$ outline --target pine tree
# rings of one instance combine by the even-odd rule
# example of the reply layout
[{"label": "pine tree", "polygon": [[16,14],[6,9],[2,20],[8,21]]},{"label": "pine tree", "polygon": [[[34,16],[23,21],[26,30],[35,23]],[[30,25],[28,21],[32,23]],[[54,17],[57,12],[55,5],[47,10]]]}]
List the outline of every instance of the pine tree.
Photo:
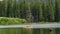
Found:
[{"label": "pine tree", "polygon": [[3,8],[5,8],[4,3],[4,1],[2,1],[2,9],[1,7],[2,11],[2,17],[4,17],[4,13],[5,9]]},{"label": "pine tree", "polygon": [[26,9],[25,4],[25,0],[22,0],[21,4],[20,2],[20,10],[21,8],[20,13],[21,18],[26,18],[26,11],[25,7]]},{"label": "pine tree", "polygon": [[17,7],[16,0],[14,0],[13,5],[13,12],[15,19],[17,16],[17,8],[16,5]]},{"label": "pine tree", "polygon": [[47,9],[48,5],[47,7],[48,3],[45,1],[47,0],[44,0],[42,9],[43,13],[43,17],[44,21],[48,21],[47,17],[48,13],[47,14],[48,8]]},{"label": "pine tree", "polygon": [[2,2],[0,0],[0,16],[2,16]]},{"label": "pine tree", "polygon": [[17,17],[21,18],[20,17],[20,2],[21,4],[20,0],[17,1],[19,2],[16,2],[17,6],[16,5],[17,13]]},{"label": "pine tree", "polygon": [[57,0],[58,8],[58,20],[60,23],[60,0]]},{"label": "pine tree", "polygon": [[31,0],[30,7],[31,15],[32,19],[31,17],[32,22],[34,22],[34,17],[35,19],[34,15],[34,11],[33,10],[35,5],[34,0]]},{"label": "pine tree", "polygon": [[8,0],[4,0],[4,8],[5,6],[4,10],[5,8],[4,13],[5,18],[7,15],[7,5],[8,7],[7,3],[8,5]]},{"label": "pine tree", "polygon": [[13,16],[14,18],[14,10],[13,12],[14,6],[14,2],[15,1],[11,0],[11,12],[10,10],[11,14],[10,12],[12,18]]},{"label": "pine tree", "polygon": [[33,0],[31,6],[31,11],[32,15],[34,18],[34,22],[37,22],[38,21],[39,13],[39,4],[37,0],[35,1],[37,1],[36,4]]},{"label": "pine tree", "polygon": [[7,9],[7,17],[12,17],[12,0],[8,1],[10,0],[8,0]]},{"label": "pine tree", "polygon": [[38,17],[39,21],[43,21],[43,16],[42,5],[43,5],[42,0],[38,1],[41,2],[37,5],[39,5],[39,19]]},{"label": "pine tree", "polygon": [[29,22],[33,21],[32,20],[32,16],[30,8],[30,4],[29,2],[27,7],[26,14],[26,18],[28,21]]},{"label": "pine tree", "polygon": [[58,22],[60,21],[60,1],[59,3],[60,0],[55,0],[55,21]]},{"label": "pine tree", "polygon": [[50,21],[54,21],[54,11],[55,13],[54,7],[55,7],[52,1],[53,0],[48,0],[48,17],[47,15],[48,21],[52,22]]}]

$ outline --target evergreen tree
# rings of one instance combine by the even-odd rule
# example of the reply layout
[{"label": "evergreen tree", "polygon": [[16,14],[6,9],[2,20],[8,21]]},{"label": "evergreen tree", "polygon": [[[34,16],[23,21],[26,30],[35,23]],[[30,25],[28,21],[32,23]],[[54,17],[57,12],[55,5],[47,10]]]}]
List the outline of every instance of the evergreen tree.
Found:
[{"label": "evergreen tree", "polygon": [[12,13],[12,0],[8,1],[10,0],[8,0],[7,9],[7,17],[11,17]]},{"label": "evergreen tree", "polygon": [[34,6],[35,4],[33,0],[31,0],[30,7],[31,15],[31,19],[33,23],[34,21],[34,10],[33,12]]},{"label": "evergreen tree", "polygon": [[14,0],[14,6],[13,4],[14,8],[13,6],[14,10],[13,8],[14,13],[14,17],[17,17],[17,9],[16,4],[17,6],[16,1],[17,0]]},{"label": "evergreen tree", "polygon": [[21,2],[20,1],[22,0],[18,0],[18,2],[16,2],[16,6],[17,12],[17,17],[21,18],[20,17],[20,12],[21,8],[20,10],[20,4]]},{"label": "evergreen tree", "polygon": [[39,17],[39,2],[36,0],[37,2],[32,1],[31,8],[31,12],[34,18],[34,22],[37,22]]},{"label": "evergreen tree", "polygon": [[43,21],[43,13],[42,9],[43,11],[42,6],[43,8],[42,4],[43,6],[42,0],[41,0],[37,2],[41,2],[37,5],[39,5],[39,13],[38,11],[39,15],[38,13],[39,17],[39,19],[38,17],[39,21]]},{"label": "evergreen tree", "polygon": [[2,1],[2,9],[1,7],[2,11],[2,15],[1,13],[2,17],[4,17],[4,13],[5,9],[4,1]]},{"label": "evergreen tree", "polygon": [[54,22],[54,14],[55,10],[54,9],[54,5],[52,1],[53,0],[48,0],[48,15],[47,13],[48,17],[47,15],[48,21],[52,22],[53,20]]},{"label": "evergreen tree", "polygon": [[2,2],[0,0],[0,16],[2,16]]},{"label": "evergreen tree", "polygon": [[21,8],[20,13],[21,18],[26,18],[26,11],[25,7],[26,9],[25,4],[25,0],[22,0],[21,4],[20,2],[20,10]]},{"label": "evergreen tree", "polygon": [[47,7],[48,3],[45,1],[47,0],[44,0],[43,6],[42,9],[43,13],[43,17],[44,21],[48,21],[47,17],[48,13],[47,14],[48,8],[47,9],[48,5]]},{"label": "evergreen tree", "polygon": [[27,21],[31,22],[32,20],[32,16],[30,8],[30,3],[28,3],[27,6],[26,13],[26,17]]},{"label": "evergreen tree", "polygon": [[60,21],[60,1],[59,3],[60,0],[55,0],[55,21],[58,22]]},{"label": "evergreen tree", "polygon": [[8,5],[8,0],[4,0],[4,10],[5,8],[4,13],[5,18],[7,15],[7,5],[8,7],[7,3]]},{"label": "evergreen tree", "polygon": [[58,2],[59,12],[58,11],[59,15],[59,23],[60,21],[60,0]]}]

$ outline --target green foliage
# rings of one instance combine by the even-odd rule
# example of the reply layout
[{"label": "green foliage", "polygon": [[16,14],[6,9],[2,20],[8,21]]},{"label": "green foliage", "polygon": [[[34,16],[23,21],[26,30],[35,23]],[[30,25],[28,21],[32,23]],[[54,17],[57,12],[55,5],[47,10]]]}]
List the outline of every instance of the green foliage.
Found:
[{"label": "green foliage", "polygon": [[[43,0],[43,1],[42,0],[31,0],[31,2],[29,2],[28,0],[18,0],[18,2],[16,0],[13,1],[13,0],[3,0],[3,1],[0,1],[0,25],[10,25],[10,24],[23,24],[23,23],[26,23],[28,21],[28,22],[35,22],[35,23],[37,22],[41,24],[41,23],[43,24],[47,22],[47,23],[49,22],[50,24],[51,22],[60,22],[60,0],[55,0],[55,1],[54,0]],[[56,29],[51,29],[52,30],[52,32],[49,31],[49,29],[33,29],[33,31],[30,30],[31,31],[25,30],[25,29],[20,29],[20,28],[14,29],[14,28],[10,28],[10,29],[0,29],[0,34],[28,34],[29,33],[30,34],[29,32],[31,32],[31,34],[33,33],[33,34],[60,34],[60,28],[56,28]],[[7,18],[7,17],[12,17],[12,18]],[[24,19],[20,19],[20,18],[24,18]],[[25,20],[25,19],[27,19]],[[26,20],[28,20],[26,21]],[[17,17],[17,18],[16,17]],[[39,31],[39,32],[38,31]],[[23,33],[24,32],[24,33]]]},{"label": "green foliage", "polygon": [[60,0],[56,0],[55,3],[55,20],[56,22],[60,22],[60,1],[59,3]]},{"label": "green foliage", "polygon": [[32,0],[28,1],[30,0],[17,0],[19,1],[13,0],[15,1],[11,0],[2,0],[4,1],[0,1],[0,16],[3,17],[12,17],[23,18],[30,22],[43,22],[41,21],[50,22],[59,22],[60,20],[60,0],[43,0],[45,1],[39,0],[34,0],[36,1]]},{"label": "green foliage", "polygon": [[16,18],[10,18],[4,17],[0,17],[0,25],[5,25],[16,24],[22,24],[28,22],[24,19]]}]

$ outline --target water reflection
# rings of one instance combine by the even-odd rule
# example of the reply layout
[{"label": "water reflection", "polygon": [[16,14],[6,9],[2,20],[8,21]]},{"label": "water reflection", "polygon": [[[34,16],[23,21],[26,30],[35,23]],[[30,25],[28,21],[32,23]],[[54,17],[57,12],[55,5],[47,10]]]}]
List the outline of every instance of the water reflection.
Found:
[{"label": "water reflection", "polygon": [[60,34],[60,28],[49,28],[51,29],[46,28],[36,29],[32,29],[20,28],[3,28],[5,29],[0,29],[0,34]]}]

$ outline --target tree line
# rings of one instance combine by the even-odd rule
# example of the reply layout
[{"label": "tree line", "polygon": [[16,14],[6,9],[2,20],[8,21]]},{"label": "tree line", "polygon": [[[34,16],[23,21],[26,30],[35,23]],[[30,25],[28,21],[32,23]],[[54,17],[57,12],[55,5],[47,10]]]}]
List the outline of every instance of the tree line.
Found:
[{"label": "tree line", "polygon": [[60,22],[60,0],[53,0],[55,1],[51,0],[34,0],[36,1],[32,0],[31,1],[25,0],[17,0],[19,1],[13,0],[2,0],[4,1],[0,1],[0,17],[10,17],[19,18],[23,18],[27,20],[29,22],[44,22],[42,21],[47,22]]}]

